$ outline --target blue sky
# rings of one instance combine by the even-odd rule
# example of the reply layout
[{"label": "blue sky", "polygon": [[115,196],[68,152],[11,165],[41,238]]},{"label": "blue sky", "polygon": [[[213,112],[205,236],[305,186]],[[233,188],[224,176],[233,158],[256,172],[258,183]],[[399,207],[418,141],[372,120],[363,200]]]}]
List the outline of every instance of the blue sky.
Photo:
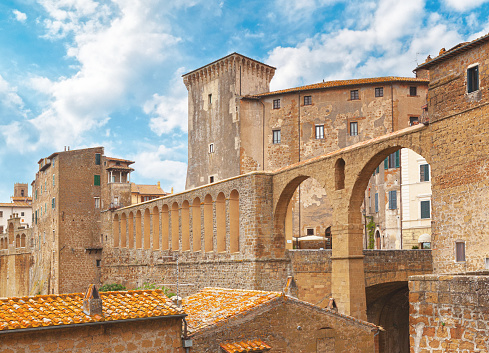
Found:
[{"label": "blue sky", "polygon": [[136,160],[132,180],[142,184],[160,181],[164,189],[182,190],[185,184],[187,152],[187,92],[180,75],[235,51],[278,68],[271,85],[274,90],[327,80],[393,75],[412,76],[412,69],[430,54],[434,58],[442,47],[448,49],[460,42],[474,39],[489,32],[489,0],[442,0],[438,1],[406,0],[347,1],[337,0],[257,0],[235,1],[213,0],[2,0],[0,8],[0,202],[8,202],[15,182],[31,183],[35,176],[38,160],[69,145],[73,149],[103,145],[107,155]]}]

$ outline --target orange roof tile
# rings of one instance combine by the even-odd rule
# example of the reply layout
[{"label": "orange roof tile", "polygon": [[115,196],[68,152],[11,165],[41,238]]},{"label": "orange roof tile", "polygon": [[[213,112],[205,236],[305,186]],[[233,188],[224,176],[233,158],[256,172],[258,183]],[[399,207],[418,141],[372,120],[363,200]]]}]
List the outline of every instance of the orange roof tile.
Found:
[{"label": "orange roof tile", "polygon": [[152,317],[179,316],[185,316],[184,312],[175,306],[171,300],[165,296],[161,290],[145,290],[137,291],[100,292],[102,303],[102,316],[98,315],[90,316],[84,313],[82,308],[84,293],[78,293],[55,295],[42,295],[27,297],[16,297],[0,299],[0,333],[19,329],[58,326],[130,319],[140,319]]},{"label": "orange roof tile", "polygon": [[131,183],[131,192],[134,193],[138,193],[144,195],[161,195],[163,196],[169,194],[166,192],[157,185],[143,185],[139,184]]},{"label": "orange roof tile", "polygon": [[199,330],[223,321],[237,315],[242,314],[254,308],[267,303],[283,296],[283,293],[252,290],[227,289],[221,288],[206,288],[199,292],[183,299],[182,302],[183,309],[188,315],[187,320],[189,333],[194,333]]},{"label": "orange roof tile", "polygon": [[11,203],[0,203],[0,207],[22,207],[27,208],[32,207],[32,205],[26,202],[15,202]]},{"label": "orange roof tile", "polygon": [[106,159],[112,161],[117,161],[126,162],[130,164],[132,164],[136,162],[124,159],[117,158],[111,157],[106,157]]},{"label": "orange roof tile", "polygon": [[220,344],[221,348],[227,353],[245,353],[258,352],[267,351],[272,348],[266,344],[262,341],[258,339],[254,340],[250,340],[230,343]]},{"label": "orange roof tile", "polygon": [[429,80],[425,79],[404,77],[399,77],[390,76],[386,77],[367,78],[346,80],[341,80],[322,82],[314,84],[298,87],[275,91],[263,93],[255,95],[249,96],[247,97],[260,97],[300,91],[309,90],[321,89],[328,88],[336,88],[346,86],[352,86],[368,84],[375,84],[392,82],[421,83],[429,83]]}]

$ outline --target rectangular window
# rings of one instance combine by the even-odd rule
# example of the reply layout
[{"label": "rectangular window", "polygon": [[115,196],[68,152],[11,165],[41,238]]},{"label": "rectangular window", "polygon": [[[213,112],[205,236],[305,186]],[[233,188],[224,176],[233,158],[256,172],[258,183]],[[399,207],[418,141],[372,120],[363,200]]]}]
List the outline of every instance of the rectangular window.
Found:
[{"label": "rectangular window", "polygon": [[55,185],[55,176],[53,173],[53,177],[52,180],[53,178],[52,182],[54,188]]},{"label": "rectangular window", "polygon": [[419,123],[419,117],[411,117],[409,118],[410,122],[410,126],[411,126],[415,125]]},{"label": "rectangular window", "polygon": [[101,267],[101,261],[102,260],[98,259],[96,261],[96,267]]},{"label": "rectangular window", "polygon": [[111,182],[114,183],[116,182],[116,177],[113,175],[111,178]]},{"label": "rectangular window", "polygon": [[55,209],[55,199],[53,196],[52,201],[52,209]]},{"label": "rectangular window", "polygon": [[209,182],[212,183],[214,183],[215,178],[213,177],[215,176],[210,176],[209,178]]},{"label": "rectangular window", "polygon": [[41,196],[43,192],[43,187],[41,184],[40,191]]},{"label": "rectangular window", "polygon": [[280,107],[280,99],[277,99],[273,100],[273,109],[279,109]]},{"label": "rectangular window", "polygon": [[400,151],[398,150],[387,157],[384,161],[384,168],[385,170],[393,168],[399,168],[400,166]]},{"label": "rectangular window", "polygon": [[3,211],[0,211],[0,218],[3,217]]},{"label": "rectangular window", "polygon": [[375,97],[383,97],[383,87],[378,87],[376,88],[375,89]]},{"label": "rectangular window", "polygon": [[420,182],[423,182],[430,181],[429,166],[429,164],[423,164],[421,165],[420,166]]},{"label": "rectangular window", "polygon": [[97,153],[95,155],[95,163],[96,165],[100,165],[101,163],[101,154]]},{"label": "rectangular window", "polygon": [[100,175],[94,175],[94,186],[100,186]]},{"label": "rectangular window", "polygon": [[455,250],[456,262],[465,262],[465,242],[456,242],[455,245]]},{"label": "rectangular window", "polygon": [[394,191],[389,191],[389,208],[390,210],[394,210],[397,209],[397,193],[394,189]]},{"label": "rectangular window", "polygon": [[379,212],[379,200],[378,193],[375,193],[375,211],[376,213]]},{"label": "rectangular window", "polygon": [[97,209],[101,208],[100,207],[100,199],[99,197],[95,197],[94,200],[96,210]]},{"label": "rectangular window", "polygon": [[37,201],[38,196],[38,192],[36,188],[35,194],[35,198]]},{"label": "rectangular window", "polygon": [[314,235],[314,229],[312,228],[307,228],[306,231],[308,233],[305,233],[309,236]]},{"label": "rectangular window", "polygon": [[357,90],[351,90],[350,93],[350,99],[353,100],[359,100],[359,91]]},{"label": "rectangular window", "polygon": [[35,224],[37,224],[38,216],[38,212],[36,209],[35,214]]},{"label": "rectangular window", "polygon": [[311,105],[312,103],[312,96],[304,96],[304,105]]},{"label": "rectangular window", "polygon": [[2,234],[4,230],[4,226],[0,226],[0,234]]},{"label": "rectangular window", "polygon": [[24,215],[24,212],[21,212],[21,217],[24,217],[25,213]]},{"label": "rectangular window", "polygon": [[212,143],[210,144],[209,145],[209,153],[214,153],[214,144]]},{"label": "rectangular window", "polygon": [[324,139],[324,125],[316,125],[315,128],[316,139]]},{"label": "rectangular window", "polygon": [[421,219],[429,219],[430,217],[430,202],[429,200],[427,201],[422,201],[420,202],[421,214]]},{"label": "rectangular window", "polygon": [[417,96],[417,87],[415,86],[411,86],[410,89],[410,96]]},{"label": "rectangular window", "polygon": [[209,94],[208,97],[208,104],[211,105],[212,105],[212,94]]},{"label": "rectangular window", "polygon": [[350,136],[357,136],[358,134],[358,122],[350,122]]},{"label": "rectangular window", "polygon": [[479,90],[479,83],[478,66],[470,67],[467,71],[467,92],[470,93]]},{"label": "rectangular window", "polygon": [[281,142],[281,130],[273,130],[273,144],[280,144]]}]

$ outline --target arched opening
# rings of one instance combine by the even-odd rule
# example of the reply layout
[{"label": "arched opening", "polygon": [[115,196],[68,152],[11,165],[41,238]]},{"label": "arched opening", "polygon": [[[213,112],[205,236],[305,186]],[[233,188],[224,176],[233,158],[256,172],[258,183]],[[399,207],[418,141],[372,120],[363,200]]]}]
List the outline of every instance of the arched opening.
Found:
[{"label": "arched opening", "polygon": [[172,240],[172,250],[174,251],[178,251],[179,249],[179,214],[178,203],[174,202],[172,206],[171,212],[171,216]]},{"label": "arched opening", "polygon": [[14,227],[13,223],[10,223],[8,227],[8,243],[10,244],[14,244]]},{"label": "arched opening", "polygon": [[128,248],[133,248],[134,246],[134,216],[133,212],[130,212],[128,218]]},{"label": "arched opening", "polygon": [[168,205],[163,205],[161,214],[162,232],[162,250],[168,250],[169,248],[169,209]]},{"label": "arched opening", "polygon": [[216,201],[216,214],[217,248],[217,252],[226,252],[226,202],[224,194],[222,192],[218,194]]},{"label": "arched opening", "polygon": [[136,214],[136,247],[137,249],[141,249],[142,247],[142,219],[141,212],[139,209]]},{"label": "arched opening", "polygon": [[119,225],[119,217],[116,213],[113,218],[113,225],[112,229],[113,237],[113,246],[115,247],[119,247],[119,238],[120,234]]},{"label": "arched opening", "polygon": [[20,248],[20,236],[18,233],[16,236],[16,240],[15,244],[16,248]]},{"label": "arched opening", "polygon": [[341,190],[345,188],[345,161],[341,158],[340,158],[336,161],[335,166],[335,189],[337,190]]},{"label": "arched opening", "polygon": [[332,239],[331,226],[330,226],[326,228],[325,233],[325,249],[332,249]]},{"label": "arched opening", "polygon": [[204,199],[204,246],[205,252],[209,252],[213,251],[213,201],[211,195],[207,194]]},{"label": "arched opening", "polygon": [[381,238],[379,230],[377,230],[375,234],[375,249],[382,249],[382,245]]},{"label": "arched opening", "polygon": [[189,202],[185,200],[182,204],[181,218],[182,226],[181,224],[182,232],[182,251],[186,251],[190,250],[190,221],[189,206]]},{"label": "arched opening", "polygon": [[120,239],[121,243],[121,247],[123,248],[127,247],[127,225],[126,214],[124,213],[122,213],[121,217],[121,221],[120,230],[121,235]]},{"label": "arched opening", "polygon": [[230,252],[232,253],[239,252],[240,249],[239,244],[239,194],[237,190],[232,190],[230,195],[229,204],[230,241]]},{"label": "arched opening", "polygon": [[27,247],[26,246],[26,236],[27,235],[23,234],[21,236],[21,242],[20,246],[23,248]]},{"label": "arched opening", "polygon": [[144,248],[146,249],[150,249],[151,247],[150,228],[151,230],[151,218],[150,211],[149,209],[145,209],[144,216]]},{"label": "arched opening", "polygon": [[152,218],[152,231],[153,249],[158,251],[159,247],[159,240],[160,236],[159,225],[160,220],[159,219],[159,211],[157,206],[153,207],[153,212],[151,216]]},{"label": "arched opening", "polygon": [[194,199],[192,206],[192,223],[193,245],[193,251],[201,251],[201,237],[202,233],[201,226],[201,204],[200,197],[199,199],[198,197]]}]

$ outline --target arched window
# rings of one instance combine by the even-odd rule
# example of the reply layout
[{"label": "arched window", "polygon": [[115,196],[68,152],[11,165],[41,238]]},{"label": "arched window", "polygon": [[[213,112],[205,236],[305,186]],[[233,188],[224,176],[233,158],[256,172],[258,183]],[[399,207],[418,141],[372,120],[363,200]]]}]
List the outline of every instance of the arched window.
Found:
[{"label": "arched window", "polygon": [[193,251],[201,251],[201,204],[200,197],[199,199],[198,197],[194,199],[192,206],[192,224],[193,244]]},{"label": "arched window", "polygon": [[19,248],[20,246],[21,241],[20,240],[20,236],[18,233],[16,236],[16,240],[15,244],[16,248]]},{"label": "arched window", "polygon": [[375,234],[376,245],[376,249],[380,249],[382,248],[381,239],[380,233],[378,229]]},{"label": "arched window", "polygon": [[218,194],[216,201],[216,216],[217,238],[217,252],[226,252],[226,202],[224,194],[222,192]]},{"label": "arched window", "polygon": [[229,206],[229,211],[230,233],[230,252],[239,252],[239,194],[237,190],[233,190],[230,195]]},{"label": "arched window", "polygon": [[336,161],[335,166],[335,189],[338,190],[344,189],[345,185],[345,161],[341,158],[340,158]]},{"label": "arched window", "polygon": [[206,252],[210,252],[213,251],[213,205],[212,196],[208,194],[204,200],[204,247]]},{"label": "arched window", "polygon": [[332,239],[331,226],[330,226],[326,228],[325,233],[325,249],[332,249]]},{"label": "arched window", "polygon": [[21,242],[20,246],[24,248],[25,248],[26,244],[26,236],[27,235],[23,234],[21,236]]}]

